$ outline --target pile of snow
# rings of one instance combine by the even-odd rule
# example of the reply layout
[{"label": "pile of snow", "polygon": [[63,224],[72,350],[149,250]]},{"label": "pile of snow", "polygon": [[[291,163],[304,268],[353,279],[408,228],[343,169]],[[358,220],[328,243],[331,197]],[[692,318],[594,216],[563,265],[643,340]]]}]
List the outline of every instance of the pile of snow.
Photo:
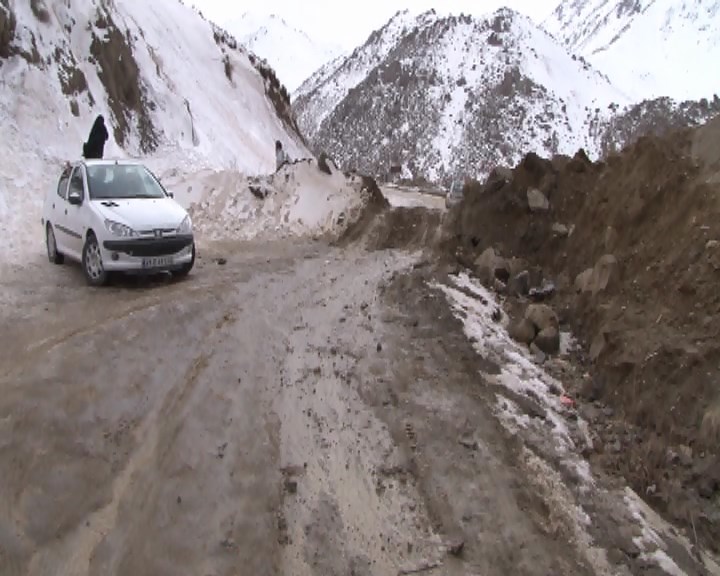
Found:
[{"label": "pile of snow", "polygon": [[291,93],[298,89],[303,82],[324,65],[342,54],[343,50],[338,46],[321,43],[313,40],[303,31],[290,25],[282,18],[276,15],[262,16],[251,13],[245,13],[239,18],[230,20],[224,23],[224,27],[237,38],[251,51],[268,62],[275,70],[279,79]]},{"label": "pile of snow", "polygon": [[720,57],[720,0],[698,0],[691,2],[679,2],[675,0],[640,0],[630,3],[623,0],[577,0],[573,2],[562,2],[555,11],[542,25],[559,39],[574,53],[585,58],[636,99],[652,98],[666,96],[682,100],[710,98],[720,89],[716,75],[707,72],[716,68]]},{"label": "pile of snow", "polygon": [[338,235],[351,223],[358,219],[366,204],[366,196],[361,192],[362,180],[353,176],[347,177],[337,169],[330,175],[320,171],[314,160],[303,160],[284,166],[275,174],[263,177],[249,178],[233,171],[206,172],[197,174],[189,178],[168,176],[165,180],[176,193],[176,198],[188,206],[199,241],[270,239],[304,236]]},{"label": "pile of snow", "polygon": [[[54,189],[63,163],[80,157],[82,146],[97,114],[105,114],[111,138],[105,149],[106,157],[140,157],[160,173],[176,167],[188,175],[203,170],[235,170],[247,175],[265,174],[274,169],[274,141],[281,140],[292,157],[307,155],[306,148],[278,116],[266,92],[265,82],[243,48],[232,48],[232,39],[220,39],[212,25],[191,9],[176,0],[154,0],[150,2],[119,0],[109,3],[99,0],[45,0],[49,21],[41,22],[33,13],[30,1],[10,2],[18,23],[12,48],[31,56],[25,58],[18,54],[0,61],[0,122],[4,130],[0,143],[0,223],[5,237],[0,246],[0,263],[18,263],[44,251],[44,234],[40,224],[42,202],[47,191]],[[140,83],[147,105],[145,109],[157,137],[157,147],[150,156],[143,155],[136,113],[128,115],[131,127],[122,147],[115,139],[113,128],[117,125],[97,60],[91,57],[92,36],[107,40],[108,30],[99,19],[105,10],[129,42],[139,70]],[[61,82],[75,69],[86,78],[87,88],[68,95]]]}]

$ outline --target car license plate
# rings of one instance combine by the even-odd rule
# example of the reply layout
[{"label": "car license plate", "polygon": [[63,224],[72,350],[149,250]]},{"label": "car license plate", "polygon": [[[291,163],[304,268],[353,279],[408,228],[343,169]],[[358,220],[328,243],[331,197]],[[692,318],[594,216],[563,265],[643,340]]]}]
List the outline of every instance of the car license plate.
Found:
[{"label": "car license plate", "polygon": [[170,256],[164,256],[162,257],[155,257],[143,258],[142,263],[142,267],[145,269],[158,268],[165,267],[173,265],[173,258]]}]

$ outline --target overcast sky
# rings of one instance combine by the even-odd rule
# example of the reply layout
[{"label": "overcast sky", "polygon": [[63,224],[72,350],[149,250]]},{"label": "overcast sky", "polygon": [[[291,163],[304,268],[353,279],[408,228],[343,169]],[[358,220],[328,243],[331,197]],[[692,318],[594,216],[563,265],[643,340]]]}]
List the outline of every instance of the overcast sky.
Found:
[{"label": "overcast sky", "polygon": [[358,2],[344,2],[340,0],[249,0],[234,1],[229,0],[187,0],[188,4],[193,4],[202,11],[204,15],[222,26],[246,12],[262,15],[275,14],[282,17],[287,23],[304,31],[317,42],[338,45],[349,50],[363,43],[370,33],[384,24],[399,10],[408,9],[417,13],[434,8],[439,13],[483,15],[505,5],[529,16],[539,22],[559,4],[559,0],[446,0],[441,2],[428,0],[362,0]]}]

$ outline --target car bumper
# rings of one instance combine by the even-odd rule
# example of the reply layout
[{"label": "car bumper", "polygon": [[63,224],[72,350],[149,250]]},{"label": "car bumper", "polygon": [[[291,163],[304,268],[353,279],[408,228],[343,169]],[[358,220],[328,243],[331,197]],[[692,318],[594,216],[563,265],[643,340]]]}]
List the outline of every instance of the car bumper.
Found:
[{"label": "car bumper", "polygon": [[176,270],[190,263],[194,257],[194,240],[192,235],[156,239],[110,240],[103,242],[102,251],[104,269],[108,271],[141,272]]}]

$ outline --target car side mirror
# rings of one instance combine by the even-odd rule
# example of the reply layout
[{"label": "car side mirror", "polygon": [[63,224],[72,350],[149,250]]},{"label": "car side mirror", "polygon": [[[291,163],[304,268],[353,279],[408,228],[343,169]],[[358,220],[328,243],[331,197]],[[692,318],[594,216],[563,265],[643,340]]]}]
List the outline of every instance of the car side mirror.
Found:
[{"label": "car side mirror", "polygon": [[174,193],[170,192],[168,192],[168,195],[169,197],[174,199]]},{"label": "car side mirror", "polygon": [[75,191],[73,191],[68,194],[68,201],[71,205],[78,206],[82,204],[82,198],[81,194]]}]

